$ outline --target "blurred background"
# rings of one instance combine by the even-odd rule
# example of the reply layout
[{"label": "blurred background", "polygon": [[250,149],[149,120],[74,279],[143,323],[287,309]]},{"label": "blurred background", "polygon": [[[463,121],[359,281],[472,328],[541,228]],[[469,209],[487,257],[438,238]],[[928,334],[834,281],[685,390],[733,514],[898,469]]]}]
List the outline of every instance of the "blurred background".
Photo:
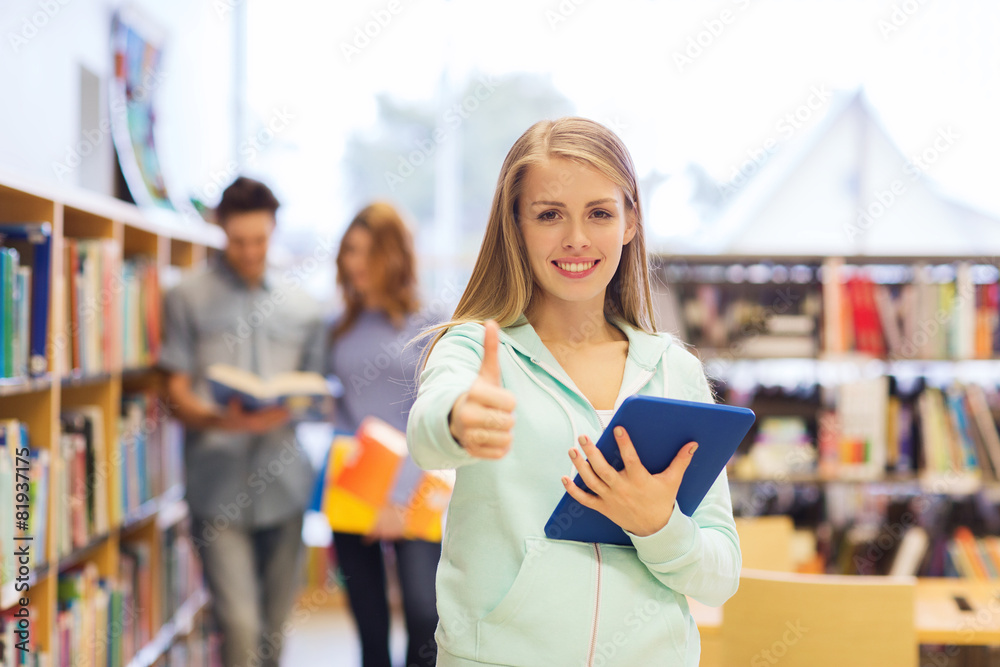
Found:
[{"label": "blurred background", "polygon": [[[404,206],[417,230],[425,290],[454,299],[448,280],[461,285],[474,260],[501,161],[514,139],[536,120],[577,113],[603,122],[620,134],[634,155],[641,182],[651,246],[666,252],[916,253],[951,243],[950,253],[990,230],[1000,213],[1000,192],[993,182],[999,138],[1000,5],[984,1],[966,3],[748,0],[677,2],[572,0],[483,2],[432,0],[323,3],[300,0],[197,0],[118,2],[87,0],[8,0],[0,14],[4,42],[0,78],[6,95],[0,113],[0,166],[29,177],[128,197],[109,121],[121,24],[147,47],[131,77],[149,110],[154,160],[168,196],[158,204],[179,210],[177,225],[193,214],[192,201],[210,208],[237,172],[272,183],[284,205],[274,263],[290,267],[316,249],[318,236],[333,244],[355,211],[376,196]],[[917,231],[900,238],[896,224],[858,225],[858,215],[899,177],[906,187],[893,211],[922,213],[902,226]],[[311,263],[307,283],[319,298],[334,299],[332,262]],[[926,189],[933,189],[934,215],[927,218]],[[786,200],[766,211],[766,201],[779,193]]]},{"label": "blurred background", "polygon": [[[241,173],[268,182],[282,202],[270,262],[337,312],[334,259],[341,234],[356,212],[374,199],[387,199],[404,209],[415,232],[424,300],[445,311],[456,304],[476,257],[501,163],[513,141],[537,120],[573,114],[593,118],[618,132],[633,155],[640,182],[659,326],[694,346],[707,368],[720,402],[753,407],[759,418],[728,470],[735,512],[741,519],[772,515],[787,533],[779,549],[770,534],[757,540],[766,563],[805,572],[1000,578],[1000,187],[1000,3],[983,0],[949,3],[922,0],[615,0],[370,0],[347,2],[292,0],[4,0],[0,5],[0,207],[18,200],[17,184],[44,184],[55,192],[110,195],[139,205],[145,220],[206,237],[221,230],[206,227],[223,189]],[[288,664],[320,664],[305,656],[327,655],[331,624],[318,616],[291,650]],[[330,445],[330,425],[303,425],[300,434],[318,463]],[[310,586],[319,590],[331,575],[325,549],[310,553]],[[304,538],[313,547],[330,542],[326,519],[311,514]],[[90,219],[83,214],[65,236],[90,236]],[[177,280],[180,266],[162,266],[161,285]],[[338,631],[345,646],[354,640],[343,614]],[[747,563],[754,539],[743,533]],[[0,220],[24,215],[12,206]]]}]

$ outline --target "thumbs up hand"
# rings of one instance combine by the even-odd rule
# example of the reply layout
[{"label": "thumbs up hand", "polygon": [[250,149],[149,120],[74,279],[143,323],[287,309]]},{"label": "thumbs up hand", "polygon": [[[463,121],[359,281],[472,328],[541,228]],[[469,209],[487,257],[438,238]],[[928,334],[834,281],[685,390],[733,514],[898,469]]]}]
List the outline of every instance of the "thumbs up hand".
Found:
[{"label": "thumbs up hand", "polygon": [[484,355],[479,374],[469,390],[457,399],[449,415],[449,425],[451,433],[458,443],[474,457],[489,459],[501,459],[511,446],[516,400],[512,392],[502,387],[499,360],[499,326],[494,320],[485,322]]}]

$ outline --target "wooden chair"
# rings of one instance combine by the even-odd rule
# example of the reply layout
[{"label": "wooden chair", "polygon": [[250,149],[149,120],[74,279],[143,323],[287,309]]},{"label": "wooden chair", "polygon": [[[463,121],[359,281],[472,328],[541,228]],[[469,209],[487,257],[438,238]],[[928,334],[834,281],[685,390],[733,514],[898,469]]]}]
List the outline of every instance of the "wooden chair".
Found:
[{"label": "wooden chair", "polygon": [[916,579],[909,577],[873,577],[784,573],[744,569],[738,592],[725,604],[721,632],[723,665],[764,665],[779,664],[783,667],[866,667],[917,667],[918,647],[914,622]]},{"label": "wooden chair", "polygon": [[[739,537],[744,568],[789,572],[793,571],[792,543],[794,532],[794,524],[790,517],[782,515],[744,518],[736,518],[735,522]],[[718,617],[720,612],[689,599],[689,604],[695,617],[702,623],[701,632],[702,667],[721,667],[726,664],[723,660],[723,642],[718,626],[704,627],[704,620]]]},{"label": "wooden chair", "polygon": [[795,571],[792,555],[792,543],[794,532],[794,524],[790,517],[782,515],[744,518],[735,518],[736,526],[739,536],[744,568],[784,572]]}]

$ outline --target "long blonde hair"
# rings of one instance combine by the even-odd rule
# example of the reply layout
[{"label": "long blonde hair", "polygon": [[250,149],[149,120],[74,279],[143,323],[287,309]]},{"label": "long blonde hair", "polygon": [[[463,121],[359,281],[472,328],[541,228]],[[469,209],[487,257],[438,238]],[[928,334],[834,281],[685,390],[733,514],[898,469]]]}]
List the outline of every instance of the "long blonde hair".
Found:
[{"label": "long blonde hair", "polygon": [[565,117],[552,121],[540,121],[528,129],[513,145],[505,159],[500,172],[483,241],[470,279],[451,320],[428,330],[423,335],[437,334],[425,351],[425,362],[434,346],[450,327],[467,322],[481,322],[494,318],[502,328],[513,324],[527,309],[532,300],[534,283],[522,234],[517,223],[519,201],[527,171],[532,166],[550,158],[566,158],[594,168],[622,189],[627,210],[636,225],[635,237],[624,247],[618,268],[605,292],[604,312],[606,319],[620,319],[638,329],[651,333],[656,331],[654,320],[644,231],[635,169],[630,154],[619,138],[609,129],[595,121],[578,117]]}]

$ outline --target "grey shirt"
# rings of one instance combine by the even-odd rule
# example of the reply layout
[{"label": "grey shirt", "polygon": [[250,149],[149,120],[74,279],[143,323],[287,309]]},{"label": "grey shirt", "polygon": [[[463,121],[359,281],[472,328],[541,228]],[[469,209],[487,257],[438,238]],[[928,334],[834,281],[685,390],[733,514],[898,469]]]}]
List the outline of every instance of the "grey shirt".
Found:
[{"label": "grey shirt", "polygon": [[[332,342],[327,358],[327,372],[336,376],[343,384],[343,395],[338,399],[334,424],[337,429],[354,433],[364,416],[375,416],[405,433],[408,415],[416,396],[418,368],[422,351],[431,338],[426,338],[406,347],[411,340],[425,328],[445,321],[440,314],[428,310],[411,314],[398,330],[383,311],[365,310],[348,330]],[[392,500],[404,505],[422,473],[408,456],[393,492]],[[339,324],[339,319],[332,323],[330,331]]]},{"label": "grey shirt", "polygon": [[[158,366],[169,372],[190,374],[194,392],[208,402],[212,400],[203,374],[211,363],[226,363],[265,377],[283,372],[305,370],[322,373],[325,333],[319,305],[299,287],[297,280],[280,280],[269,274],[259,286],[250,288],[220,256],[210,261],[208,267],[187,277],[164,297],[164,339]],[[187,430],[185,437],[186,498],[196,519],[254,527],[273,526],[305,510],[314,483],[314,472],[295,435],[294,425],[287,425],[262,435],[256,435],[213,430]]]}]

